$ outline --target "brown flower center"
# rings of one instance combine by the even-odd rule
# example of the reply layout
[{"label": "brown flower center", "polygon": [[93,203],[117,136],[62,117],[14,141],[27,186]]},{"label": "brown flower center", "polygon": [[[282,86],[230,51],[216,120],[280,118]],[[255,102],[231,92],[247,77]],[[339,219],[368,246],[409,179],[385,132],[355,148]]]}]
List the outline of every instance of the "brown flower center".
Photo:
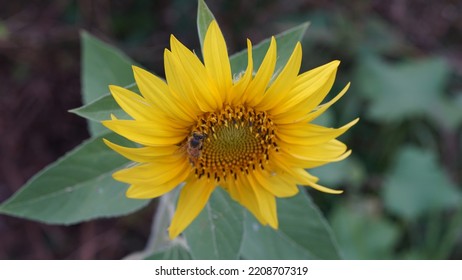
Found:
[{"label": "brown flower center", "polygon": [[186,144],[190,161],[194,168],[196,176],[201,179],[204,175],[217,181],[224,180],[231,178],[237,179],[240,174],[248,174],[250,170],[254,170],[258,168],[264,169],[268,163],[270,150],[278,150],[275,137],[275,126],[265,111],[259,112],[244,106],[231,107],[227,106],[218,112],[211,113],[207,113],[200,117],[198,124],[193,130]]}]

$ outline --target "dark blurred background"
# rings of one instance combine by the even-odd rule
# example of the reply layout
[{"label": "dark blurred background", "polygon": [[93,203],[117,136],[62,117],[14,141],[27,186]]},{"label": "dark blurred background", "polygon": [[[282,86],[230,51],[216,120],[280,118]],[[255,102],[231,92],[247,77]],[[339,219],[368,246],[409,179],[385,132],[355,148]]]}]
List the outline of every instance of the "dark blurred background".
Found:
[{"label": "dark blurred background", "polygon": [[[175,34],[187,47],[198,50],[199,46],[195,24],[197,2],[184,0],[134,1],[85,0],[81,1],[34,1],[24,0],[12,1],[0,0],[0,202],[8,198],[38,171],[64,154],[89,136],[85,120],[66,111],[81,106],[80,59],[79,31],[84,30],[124,51],[128,56],[159,75],[163,75],[163,50],[168,46],[170,34]],[[401,60],[403,56],[414,57],[437,55],[445,60],[452,68],[452,86],[460,89],[462,72],[462,2],[455,0],[432,1],[416,0],[370,1],[346,1],[272,0],[264,1],[208,0],[208,5],[220,23],[231,53],[245,48],[245,38],[250,38],[254,43],[305,21],[313,21],[304,40],[304,70],[334,59],[342,60],[340,71],[344,73],[340,80],[353,80],[349,74],[360,54],[373,50],[390,61]],[[152,204],[144,210],[122,218],[99,220],[72,226],[52,226],[0,215],[0,259],[118,259],[143,248],[148,237],[152,214],[156,206]],[[354,128],[349,133],[354,135],[345,142],[356,150],[365,166],[366,178],[358,183],[362,194],[375,194],[383,179],[380,174],[393,159],[382,155],[383,166],[370,168],[367,162],[373,161],[361,147],[365,141],[361,139],[371,126],[378,125],[362,119],[365,128]],[[436,148],[439,153],[438,161],[454,183],[460,185],[460,126],[456,126],[440,139],[444,143]],[[396,237],[391,253],[407,246],[413,236],[401,225],[402,233]],[[461,258],[462,254],[452,250],[448,258]],[[400,256],[393,254],[376,256],[394,258]],[[389,218],[399,224],[399,219],[391,214]],[[361,115],[361,110],[356,108],[354,115]],[[348,98],[343,108],[349,108]],[[323,207],[328,212],[334,207]],[[433,258],[422,254],[421,258]]]}]

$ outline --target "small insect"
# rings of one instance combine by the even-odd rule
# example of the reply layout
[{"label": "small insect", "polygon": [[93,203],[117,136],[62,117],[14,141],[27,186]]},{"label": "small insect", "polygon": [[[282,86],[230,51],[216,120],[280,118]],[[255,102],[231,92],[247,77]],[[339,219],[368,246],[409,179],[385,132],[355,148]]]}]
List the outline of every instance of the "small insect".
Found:
[{"label": "small insect", "polygon": [[208,136],[204,133],[202,133],[195,131],[194,131],[190,137],[188,139],[186,144],[187,148],[187,151],[190,157],[191,161],[195,161],[200,156],[203,145],[203,140]]}]

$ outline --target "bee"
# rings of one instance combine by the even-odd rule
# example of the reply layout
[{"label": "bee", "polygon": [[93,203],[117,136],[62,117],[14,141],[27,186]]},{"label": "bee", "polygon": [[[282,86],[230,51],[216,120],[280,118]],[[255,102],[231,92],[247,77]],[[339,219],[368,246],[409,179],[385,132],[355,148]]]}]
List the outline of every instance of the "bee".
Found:
[{"label": "bee", "polygon": [[203,140],[206,139],[207,135],[205,133],[201,133],[196,131],[194,131],[190,137],[188,139],[186,145],[188,154],[189,154],[191,161],[192,162],[199,158],[200,156],[203,145]]}]

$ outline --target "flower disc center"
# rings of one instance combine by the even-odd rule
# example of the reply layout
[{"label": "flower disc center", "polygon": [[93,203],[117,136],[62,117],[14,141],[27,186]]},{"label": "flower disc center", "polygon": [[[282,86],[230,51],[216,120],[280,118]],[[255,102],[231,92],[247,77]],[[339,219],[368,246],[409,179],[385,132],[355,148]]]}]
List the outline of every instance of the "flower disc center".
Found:
[{"label": "flower disc center", "polygon": [[207,138],[203,145],[202,152],[202,157],[208,166],[230,166],[235,165],[244,166],[254,159],[257,154],[261,154],[263,152],[263,148],[259,141],[251,131],[248,125],[240,126],[238,125],[234,126],[226,126],[218,127],[212,135],[212,138]]},{"label": "flower disc center", "polygon": [[[276,148],[274,125],[265,112],[257,112],[252,109],[242,106],[233,107],[228,106],[216,113],[207,113],[202,116],[189,141],[189,147],[191,147],[191,143],[196,144],[196,149],[189,148],[188,151],[191,163],[195,169],[195,174],[200,178],[203,176],[219,181],[222,179],[232,178],[236,179],[242,173],[247,173],[251,170],[258,168],[264,169],[269,159],[269,151]],[[200,142],[194,140],[200,138]]]}]

